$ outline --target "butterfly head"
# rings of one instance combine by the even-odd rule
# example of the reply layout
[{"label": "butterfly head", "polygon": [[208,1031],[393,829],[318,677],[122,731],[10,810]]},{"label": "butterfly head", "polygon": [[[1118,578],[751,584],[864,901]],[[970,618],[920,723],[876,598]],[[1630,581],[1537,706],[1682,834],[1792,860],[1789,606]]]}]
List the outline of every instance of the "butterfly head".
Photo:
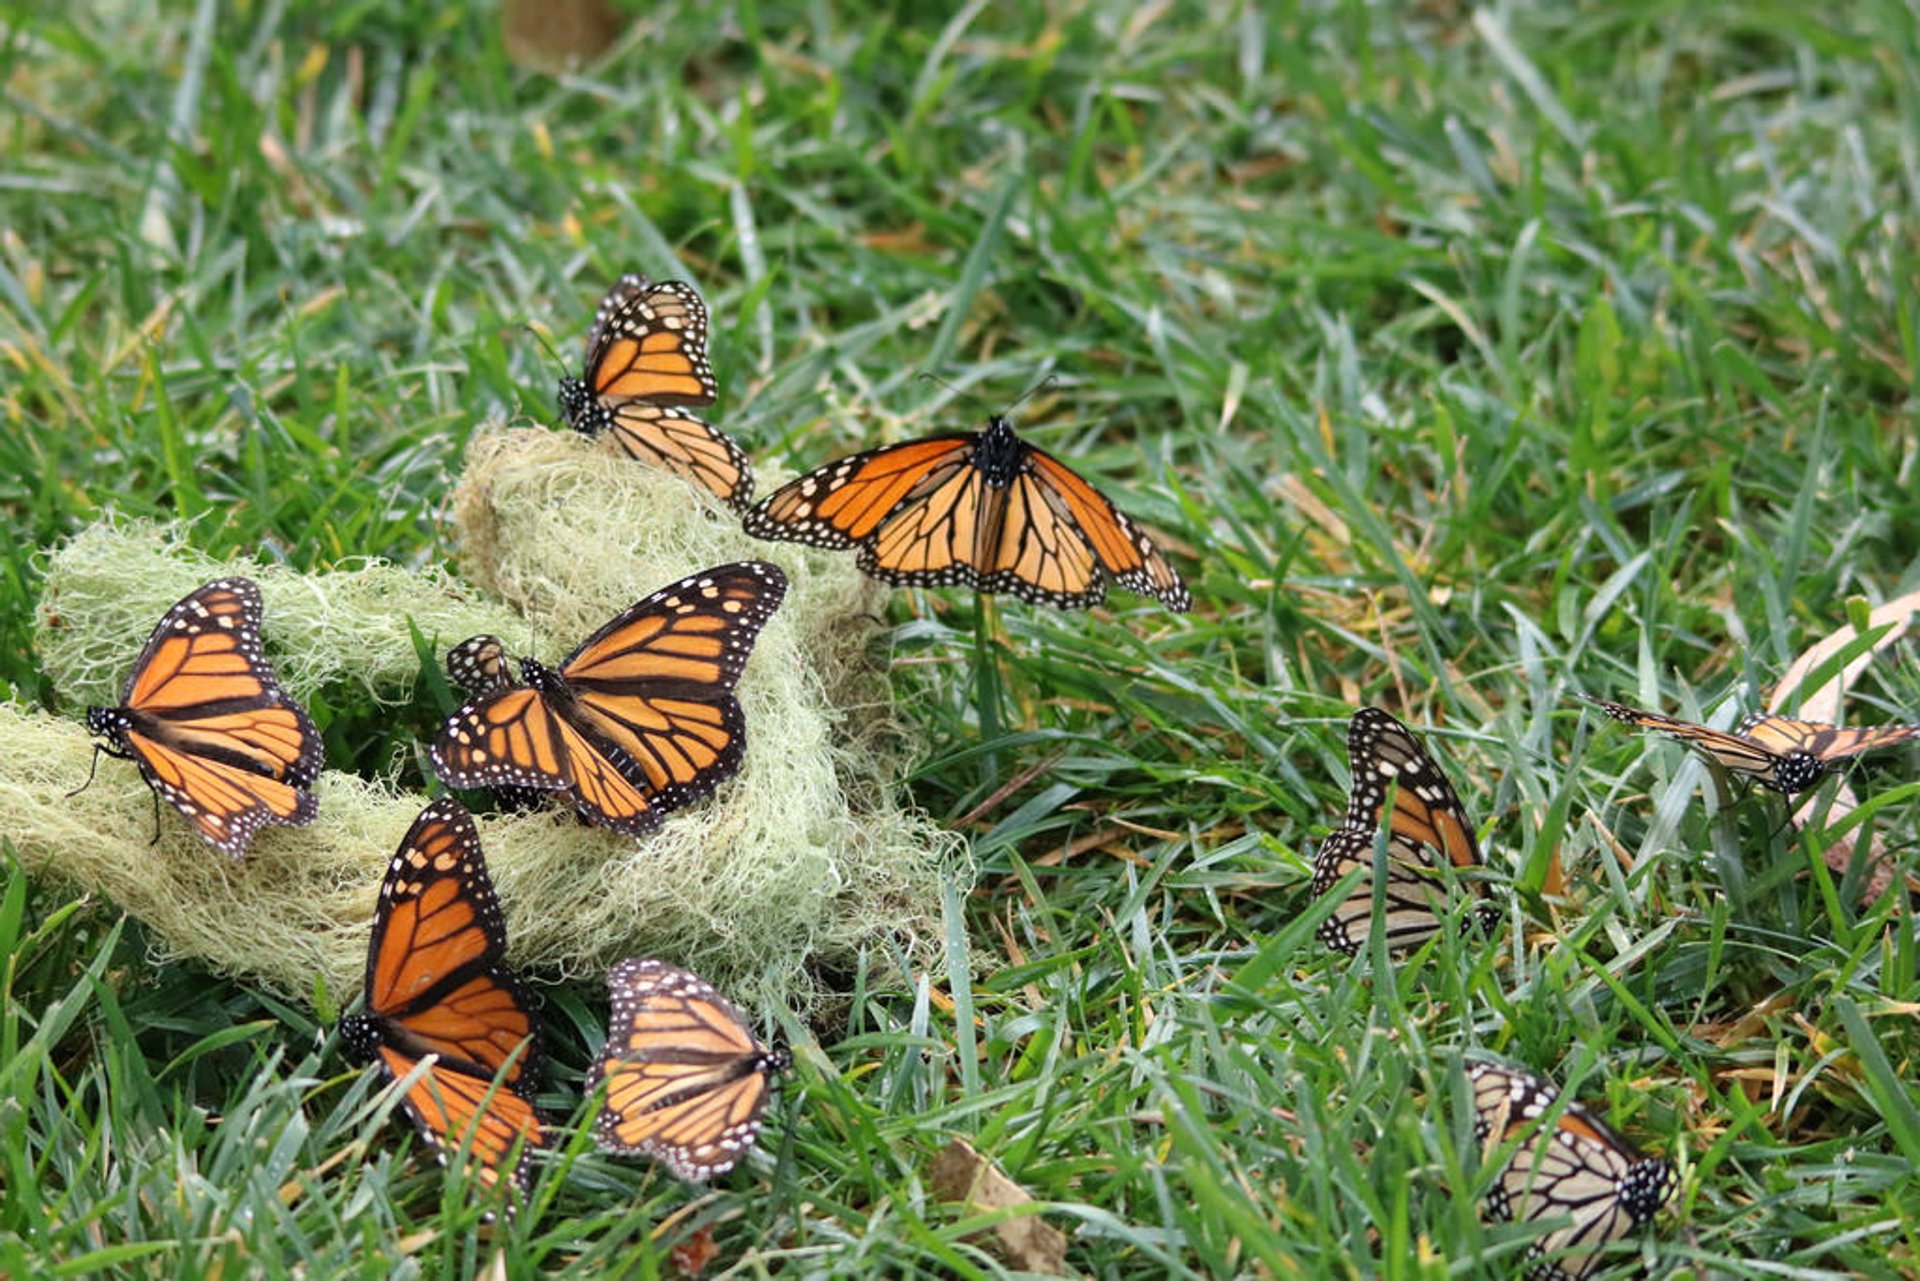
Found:
[{"label": "butterfly head", "polygon": [[975,448],[973,462],[985,484],[1004,489],[1013,484],[1025,466],[1028,447],[1022,442],[1005,416],[997,414],[991,417]]},{"label": "butterfly head", "polygon": [[584,380],[569,375],[559,379],[557,397],[563,418],[576,429],[591,434],[594,429],[592,423],[595,399]]},{"label": "butterfly head", "polygon": [[345,1048],[352,1057],[361,1062],[370,1062],[376,1059],[384,1040],[379,1021],[363,1015],[349,1015],[340,1020],[337,1027]]},{"label": "butterfly head", "polygon": [[1771,780],[1766,780],[1769,786],[1783,793],[1791,794],[1800,792],[1812,787],[1820,779],[1826,768],[1826,764],[1810,753],[1798,749],[1782,754],[1774,768]]},{"label": "butterfly head", "polygon": [[86,724],[88,732],[96,737],[113,738],[117,732],[126,729],[126,718],[123,710],[113,707],[89,706],[86,716]]},{"label": "butterfly head", "polygon": [[1637,1226],[1650,1221],[1674,1191],[1676,1180],[1672,1164],[1664,1158],[1646,1158],[1636,1162],[1626,1170],[1619,1182],[1619,1204]]}]

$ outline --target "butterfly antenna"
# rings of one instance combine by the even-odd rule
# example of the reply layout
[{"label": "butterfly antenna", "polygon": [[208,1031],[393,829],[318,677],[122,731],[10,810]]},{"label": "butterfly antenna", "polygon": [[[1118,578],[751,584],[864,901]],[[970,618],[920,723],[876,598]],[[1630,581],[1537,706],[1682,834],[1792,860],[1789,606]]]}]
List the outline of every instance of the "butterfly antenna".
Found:
[{"label": "butterfly antenna", "polygon": [[570,371],[564,359],[553,346],[545,334],[530,322],[522,322],[522,328],[533,335],[547,353],[560,368],[563,376],[570,376]]},{"label": "butterfly antenna", "polygon": [[1055,385],[1058,381],[1058,376],[1052,373],[1048,373],[1024,393],[1006,409],[1003,416],[1011,416],[1014,410],[1038,393]]}]

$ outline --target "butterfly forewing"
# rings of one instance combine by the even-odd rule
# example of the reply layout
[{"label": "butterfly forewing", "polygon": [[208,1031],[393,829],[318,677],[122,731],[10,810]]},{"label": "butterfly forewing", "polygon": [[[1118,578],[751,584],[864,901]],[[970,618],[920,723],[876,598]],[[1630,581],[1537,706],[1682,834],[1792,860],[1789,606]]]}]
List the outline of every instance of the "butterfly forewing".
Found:
[{"label": "butterfly forewing", "polygon": [[109,753],[132,758],[157,794],[181,812],[209,844],[234,857],[244,853],[253,833],[265,822],[302,825],[313,818],[318,804],[308,788],[320,775],[324,744],[306,712],[284,695],[264,657],[260,636],[262,605],[257,585],[242,577],[209,582],[175,604],[161,619],[129,672],[119,707],[88,709],[89,731],[107,740]]},{"label": "butterfly forewing", "polygon": [[612,1005],[607,1044],[589,1074],[588,1089],[606,1085],[606,1103],[596,1123],[596,1140],[610,1152],[651,1156],[682,1178],[698,1182],[729,1170],[753,1146],[770,1089],[769,1076],[786,1068],[788,1057],[761,1044],[726,998],[698,976],[654,959],[632,959],[616,965],[608,976]]}]

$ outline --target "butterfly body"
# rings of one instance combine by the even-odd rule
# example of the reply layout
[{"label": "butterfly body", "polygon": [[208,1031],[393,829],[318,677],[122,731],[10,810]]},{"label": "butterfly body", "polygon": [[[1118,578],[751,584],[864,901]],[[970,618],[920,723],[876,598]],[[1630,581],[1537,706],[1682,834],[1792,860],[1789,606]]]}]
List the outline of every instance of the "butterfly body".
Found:
[{"label": "butterfly body", "polygon": [[769,1078],[792,1065],[788,1052],[761,1044],[729,1001],[698,975],[655,959],[629,959],[613,967],[607,979],[612,1001],[607,1043],[587,1077],[589,1092],[604,1085],[608,1099],[594,1126],[597,1142],[611,1152],[652,1157],[684,1180],[701,1181],[729,1170],[753,1146],[770,1092]]},{"label": "butterfly body", "polygon": [[760,631],[785,595],[786,577],[767,562],[738,562],[689,577],[642,599],[603,626],[557,666],[522,658],[518,686],[505,677],[505,658],[495,637],[474,637],[448,656],[449,671],[459,683],[482,691],[451,717],[430,751],[437,773],[452,786],[526,789],[561,793],[591,822],[637,836],[657,826],[666,812],[706,795],[738,770],[745,750],[745,719],[733,690]]},{"label": "butterfly body", "polygon": [[1052,456],[1020,439],[1005,416],[994,416],[982,432],[943,434],[851,455],[792,480],[746,513],[742,526],[754,536],[834,549],[858,548],[857,564],[880,581],[905,586],[964,586],[1068,609],[1101,603],[1109,583],[1156,598],[1178,612],[1191,607],[1186,585],[1153,541],[1092,485]]},{"label": "butterfly body", "polygon": [[736,443],[686,408],[714,404],[719,390],[704,348],[709,327],[708,310],[696,291],[680,281],[652,282],[643,276],[627,275],[614,285],[603,299],[589,334],[584,376],[561,378],[557,397],[563,416],[578,432],[608,441],[625,456],[678,473],[736,508],[752,498],[753,481],[750,464]]},{"label": "butterfly body", "polygon": [[260,640],[262,601],[252,580],[231,577],[204,584],[167,610],[136,659],[116,707],[89,707],[85,722],[104,753],[133,761],[156,794],[179,810],[210,845],[234,857],[243,855],[254,831],[265,823],[303,826],[315,816],[318,801],[309,789],[321,771],[324,742],[305,711],[284,695],[265,659]]},{"label": "butterfly body", "polygon": [[[1472,827],[1450,782],[1412,732],[1386,711],[1363,707],[1351,719],[1348,736],[1352,786],[1347,816],[1325,840],[1315,860],[1312,893],[1325,894],[1356,868],[1368,871],[1319,928],[1318,937],[1327,948],[1346,954],[1357,954],[1368,938],[1372,922],[1374,847],[1390,790],[1394,807],[1386,816],[1385,939],[1390,952],[1416,948],[1437,932],[1449,905],[1447,885],[1439,869],[1443,862],[1462,872],[1479,866],[1483,860]],[[1492,905],[1479,903],[1469,919],[1485,926],[1493,918]],[[1483,893],[1479,882],[1465,881],[1474,896]]]},{"label": "butterfly body", "polygon": [[[1542,1077],[1483,1060],[1469,1064],[1466,1074],[1474,1095],[1475,1137],[1487,1155],[1514,1142],[1510,1157],[1486,1195],[1486,1211],[1494,1220],[1523,1222],[1569,1216],[1571,1223],[1544,1233],[1529,1252],[1531,1281],[1582,1281],[1603,1262],[1598,1248],[1645,1227],[1675,1190],[1674,1170],[1666,1159],[1645,1157],[1579,1102],[1560,1103],[1558,1089]],[[1544,1139],[1536,1131],[1542,1123],[1552,1125]]]},{"label": "butterfly body", "polygon": [[542,1063],[538,1034],[526,993],[504,962],[507,934],[471,818],[458,801],[445,797],[424,808],[401,843],[381,887],[369,946],[364,1012],[342,1018],[337,1028],[351,1057],[378,1066],[391,1080],[404,1080],[425,1062],[426,1067],[401,1100],[419,1131],[441,1156],[468,1145],[486,1183],[508,1180],[525,1190],[532,1151],[544,1143],[545,1129],[531,1100]]},{"label": "butterfly body", "polygon": [[1866,752],[1920,739],[1920,726],[1902,725],[1851,728],[1760,712],[1747,715],[1731,733],[1574,691],[1575,696],[1602,709],[1610,718],[1641,728],[1660,732],[1683,741],[1707,759],[1736,774],[1782,794],[1794,794],[1812,788],[1829,769]]}]

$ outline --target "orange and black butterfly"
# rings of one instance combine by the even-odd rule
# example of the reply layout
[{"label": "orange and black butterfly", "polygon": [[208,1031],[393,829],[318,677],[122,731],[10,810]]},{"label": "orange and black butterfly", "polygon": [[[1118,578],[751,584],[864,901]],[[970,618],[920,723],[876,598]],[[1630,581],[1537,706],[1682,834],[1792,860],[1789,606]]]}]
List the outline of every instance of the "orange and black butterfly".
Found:
[{"label": "orange and black butterfly", "polygon": [[545,1130],[530,1098],[541,1065],[538,1033],[525,994],[503,961],[507,943],[505,925],[488,875],[473,820],[458,800],[443,797],[422,810],[398,849],[380,891],[368,953],[364,1013],[342,1019],[338,1029],[349,1052],[362,1062],[377,1063],[391,1080],[403,1080],[425,1061],[426,1069],[409,1085],[402,1101],[420,1132],[445,1162],[449,1152],[469,1151],[484,1183],[508,1182],[525,1191],[533,1150],[545,1144]]},{"label": "orange and black butterfly", "polygon": [[1511,1145],[1511,1155],[1490,1188],[1485,1202],[1489,1216],[1499,1221],[1567,1221],[1543,1234],[1529,1250],[1527,1275],[1531,1281],[1583,1281],[1606,1261],[1601,1248],[1647,1225],[1676,1186],[1672,1167],[1666,1159],[1645,1157],[1578,1102],[1560,1103],[1557,1087],[1530,1073],[1484,1061],[1469,1064],[1466,1075],[1474,1092],[1475,1134],[1486,1160]]},{"label": "orange and black butterfly", "polygon": [[679,281],[652,282],[642,275],[627,275],[614,285],[602,301],[589,334],[583,377],[560,380],[559,403],[568,422],[584,434],[605,439],[626,456],[679,473],[738,509],[752,497],[753,479],[747,456],[730,438],[682,407],[714,404],[718,389],[706,353],[709,312],[693,288]]},{"label": "orange and black butterfly", "polygon": [[1600,708],[1614,719],[1642,728],[1663,732],[1685,742],[1710,761],[1776,791],[1791,795],[1812,788],[1830,767],[1872,750],[1920,739],[1920,725],[1900,725],[1864,728],[1847,728],[1759,712],[1749,714],[1732,733],[1634,708],[1575,691],[1575,696]]},{"label": "orange and black butterfly", "polygon": [[613,967],[608,977],[612,1008],[607,1044],[589,1072],[589,1092],[605,1083],[607,1099],[594,1127],[597,1143],[611,1152],[655,1158],[681,1179],[700,1182],[731,1169],[753,1146],[770,1092],[770,1076],[786,1070],[792,1061],[786,1051],[769,1049],[755,1038],[733,1006],[708,983],[688,971],[651,959],[629,959]]},{"label": "orange and black butterfly", "polygon": [[251,580],[235,577],[208,582],[172,606],[159,622],[133,666],[117,707],[89,707],[86,720],[89,732],[106,740],[95,751],[134,761],[156,795],[178,809],[210,845],[231,857],[243,856],[254,832],[265,822],[301,826],[313,819],[318,803],[310,788],[321,771],[324,744],[308,715],[281,691],[261,649],[261,593]]},{"label": "orange and black butterfly", "polygon": [[720,566],[682,580],[634,604],[597,631],[555,668],[527,658],[519,661],[524,685],[499,684],[505,661],[496,638],[478,636],[460,646],[448,661],[457,681],[486,680],[497,686],[454,712],[430,751],[437,774],[453,787],[519,788],[562,793],[585,817],[612,830],[638,835],[656,826],[666,812],[707,794],[738,770],[745,746],[744,717],[733,691],[759,632],[785,595],[787,577],[771,563],[752,561]]},{"label": "orange and black butterfly", "polygon": [[[1442,863],[1463,871],[1481,866],[1482,858],[1471,824],[1450,782],[1414,735],[1390,714],[1375,708],[1361,708],[1351,719],[1348,738],[1352,780],[1349,808],[1342,824],[1326,838],[1315,860],[1312,893],[1325,894],[1356,868],[1366,872],[1318,929],[1318,937],[1329,949],[1356,954],[1367,942],[1373,917],[1375,837],[1389,790],[1394,794],[1386,835],[1385,946],[1392,952],[1421,946],[1438,931],[1449,906],[1447,883],[1439,869]],[[1484,926],[1494,916],[1490,904],[1478,903],[1470,919]],[[1463,878],[1459,881],[1477,898],[1485,893],[1479,881]]]},{"label": "orange and black butterfly", "polygon": [[1191,607],[1190,592],[1155,543],[1105,496],[1054,457],[1018,438],[1006,417],[995,415],[984,432],[945,434],[856,454],[814,470],[783,486],[746,513],[743,527],[753,536],[835,549],[858,547],[858,563],[865,572],[891,585],[965,586],[1065,608],[1088,607],[1102,602],[1109,581],[1128,591],[1153,596],[1178,613]]}]

